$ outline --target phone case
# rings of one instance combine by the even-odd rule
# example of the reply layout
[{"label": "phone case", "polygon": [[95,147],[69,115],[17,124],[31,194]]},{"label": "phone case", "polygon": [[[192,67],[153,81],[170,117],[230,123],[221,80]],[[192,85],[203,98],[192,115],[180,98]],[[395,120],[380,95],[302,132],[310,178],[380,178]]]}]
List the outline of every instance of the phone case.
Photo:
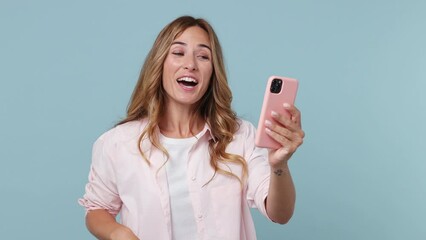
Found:
[{"label": "phone case", "polygon": [[[276,76],[272,76],[268,79],[262,107],[257,129],[255,142],[256,146],[261,147],[273,149],[277,149],[281,147],[281,145],[268,135],[265,130],[265,120],[269,120],[273,123],[276,121],[271,117],[271,112],[274,111],[285,116],[290,117],[288,111],[284,109],[283,104],[286,103],[293,105],[295,100],[298,87],[298,80],[292,78]],[[281,88],[279,92],[273,93],[272,91],[271,84],[274,83],[279,82],[280,79],[282,82]],[[275,82],[274,79],[278,79]]]}]

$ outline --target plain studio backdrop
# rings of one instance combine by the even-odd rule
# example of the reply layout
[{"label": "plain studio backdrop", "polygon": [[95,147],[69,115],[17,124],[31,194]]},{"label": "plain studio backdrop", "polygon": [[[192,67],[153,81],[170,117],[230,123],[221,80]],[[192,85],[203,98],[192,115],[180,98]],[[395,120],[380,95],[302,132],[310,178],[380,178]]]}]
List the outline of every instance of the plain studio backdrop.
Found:
[{"label": "plain studio backdrop", "polygon": [[239,116],[257,124],[266,81],[270,75],[283,75],[299,79],[300,83],[296,104],[301,111],[306,135],[304,144],[293,157],[290,164],[297,190],[297,202],[294,216],[288,225],[277,225],[269,222],[254,209],[253,213],[259,239],[327,240],[384,239],[388,240],[411,239],[426,239],[426,126],[426,2],[394,0],[370,1],[307,0],[289,1],[96,1],[0,0],[0,202],[1,210],[0,233],[1,239],[93,239],[85,228],[84,211],[76,202],[83,195],[91,159],[91,147],[97,137],[125,116],[125,110],[145,57],[159,31],[174,18],[186,14],[206,18],[215,28],[223,47],[229,80],[233,93],[233,106]]}]

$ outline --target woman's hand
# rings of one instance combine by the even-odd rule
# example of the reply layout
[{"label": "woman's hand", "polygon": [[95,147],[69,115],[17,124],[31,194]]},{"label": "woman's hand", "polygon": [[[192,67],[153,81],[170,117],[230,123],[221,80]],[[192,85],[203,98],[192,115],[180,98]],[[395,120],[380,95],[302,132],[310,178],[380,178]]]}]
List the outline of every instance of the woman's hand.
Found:
[{"label": "woman's hand", "polygon": [[267,121],[265,124],[267,128],[266,129],[266,133],[270,136],[282,146],[278,149],[269,151],[269,162],[272,167],[281,165],[286,164],[292,155],[303,142],[305,134],[301,127],[301,115],[299,110],[295,106],[284,103],[283,106],[290,114],[290,118],[281,115],[275,112],[270,113],[275,121],[271,122]]},{"label": "woman's hand", "polygon": [[137,236],[131,231],[131,229],[117,222],[114,216],[104,209],[96,209],[88,212],[86,216],[86,224],[88,229],[97,239],[108,240],[139,240]]}]

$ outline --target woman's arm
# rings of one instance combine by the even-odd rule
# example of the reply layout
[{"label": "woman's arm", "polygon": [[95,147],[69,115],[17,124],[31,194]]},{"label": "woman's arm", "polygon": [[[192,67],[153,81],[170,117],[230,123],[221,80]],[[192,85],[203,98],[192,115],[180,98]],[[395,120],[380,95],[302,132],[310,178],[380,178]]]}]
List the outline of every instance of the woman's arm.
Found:
[{"label": "woman's arm", "polygon": [[267,127],[266,132],[274,139],[281,144],[282,147],[278,149],[269,151],[269,162],[271,169],[271,175],[268,196],[265,201],[266,210],[268,215],[273,221],[281,224],[285,224],[289,221],[293,214],[295,203],[295,189],[288,165],[288,161],[292,155],[303,142],[304,135],[305,135],[301,127],[301,115],[299,111],[296,107],[286,104],[283,107],[289,112],[291,116],[289,119],[276,113],[272,113],[272,117],[275,119],[274,123],[269,122],[265,123]]},{"label": "woman's arm", "polygon": [[295,201],[295,189],[289,169],[286,163],[281,166],[277,166],[271,167],[271,173],[269,190],[268,195],[265,201],[266,209],[268,215],[271,220],[277,223],[285,224],[289,221],[292,216],[294,211]]},{"label": "woman's arm", "polygon": [[115,217],[106,210],[102,209],[98,209],[96,210],[92,210],[87,212],[86,219],[86,225],[89,231],[100,240],[139,240],[130,229],[116,222]]}]

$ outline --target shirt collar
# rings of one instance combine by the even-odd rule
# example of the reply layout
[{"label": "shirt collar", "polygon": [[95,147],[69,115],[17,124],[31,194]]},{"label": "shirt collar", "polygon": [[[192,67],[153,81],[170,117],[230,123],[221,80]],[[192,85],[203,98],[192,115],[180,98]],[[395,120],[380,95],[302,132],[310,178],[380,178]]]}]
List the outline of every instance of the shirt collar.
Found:
[{"label": "shirt collar", "polygon": [[[212,132],[211,128],[208,123],[205,123],[205,125],[203,129],[199,135],[201,137],[199,138],[204,137],[205,134],[207,136],[208,140],[213,140],[215,143],[217,140],[214,136]],[[148,123],[148,119],[146,118],[141,120],[142,124],[141,125],[140,132],[142,132],[145,127],[146,127]],[[148,144],[148,146],[146,146],[142,149],[146,150],[150,148],[152,144]],[[160,131],[159,128],[157,127],[156,131],[159,135]],[[144,142],[148,142],[150,143],[150,141],[146,141]]]},{"label": "shirt collar", "polygon": [[203,130],[201,131],[200,138],[204,136],[205,135],[207,136],[208,140],[214,140],[212,141],[216,142],[216,140],[209,125],[209,124],[206,123]]}]

